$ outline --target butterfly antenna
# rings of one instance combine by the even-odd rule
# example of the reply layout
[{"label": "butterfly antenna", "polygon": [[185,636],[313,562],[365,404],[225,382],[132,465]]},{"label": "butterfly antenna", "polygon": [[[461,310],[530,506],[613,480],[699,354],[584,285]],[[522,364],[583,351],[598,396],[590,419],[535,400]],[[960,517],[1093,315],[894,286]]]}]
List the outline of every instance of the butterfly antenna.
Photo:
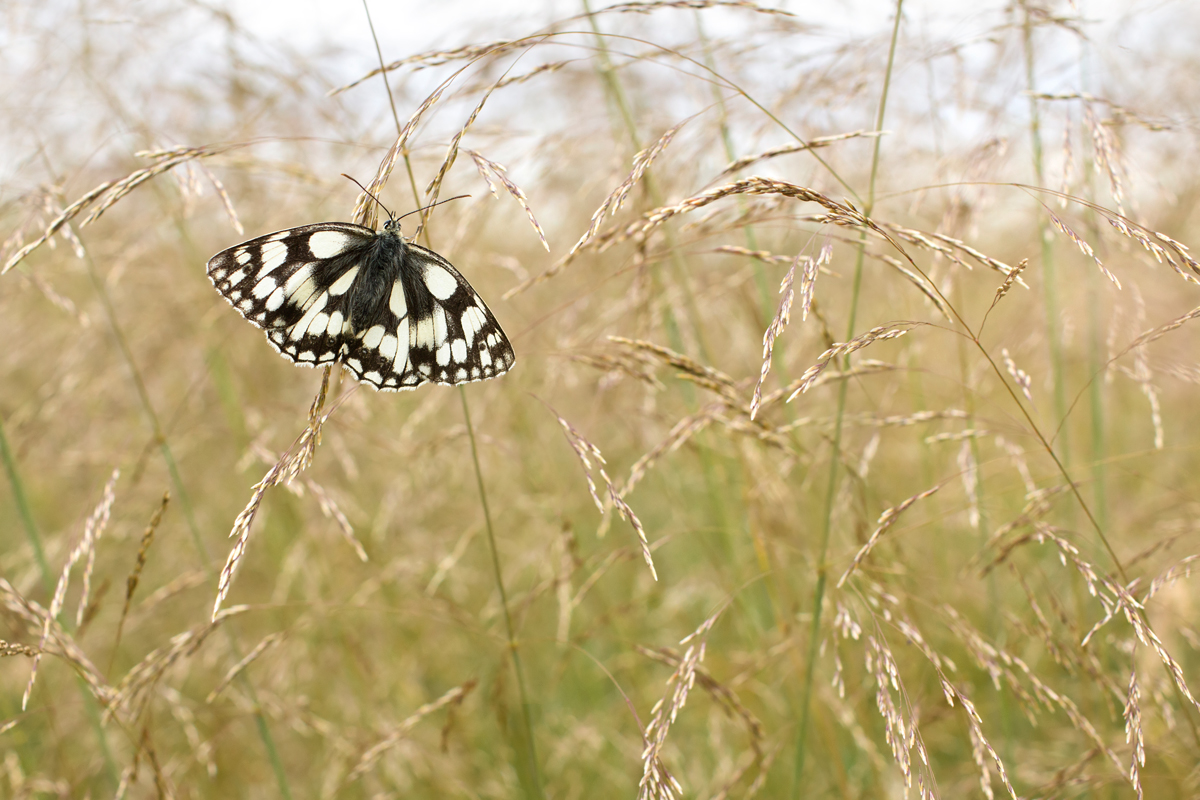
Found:
[{"label": "butterfly antenna", "polygon": [[392,212],[372,193],[358,181],[348,174],[342,173],[342,176],[350,180],[358,186],[363,192],[377,203],[388,215],[390,219],[396,219]]},{"label": "butterfly antenna", "polygon": [[412,214],[419,213],[439,205],[459,199],[469,198],[471,195],[461,195],[439,201],[424,207],[409,212],[396,219],[399,220]]}]

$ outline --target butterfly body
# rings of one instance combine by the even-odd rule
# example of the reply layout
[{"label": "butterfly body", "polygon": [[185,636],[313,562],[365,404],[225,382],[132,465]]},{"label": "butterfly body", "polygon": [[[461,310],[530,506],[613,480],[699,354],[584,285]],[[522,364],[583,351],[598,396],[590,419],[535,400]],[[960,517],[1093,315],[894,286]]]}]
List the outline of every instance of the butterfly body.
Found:
[{"label": "butterfly body", "polygon": [[389,220],[381,232],[352,223],[328,222],[280,231],[253,239],[217,254],[208,262],[207,272],[216,289],[248,320],[265,331],[272,347],[295,363],[311,367],[340,362],[360,380],[384,391],[408,390],[426,381],[450,385],[496,377],[511,368],[515,359],[510,342],[479,295],[448,261],[431,250],[404,240],[396,220]]}]

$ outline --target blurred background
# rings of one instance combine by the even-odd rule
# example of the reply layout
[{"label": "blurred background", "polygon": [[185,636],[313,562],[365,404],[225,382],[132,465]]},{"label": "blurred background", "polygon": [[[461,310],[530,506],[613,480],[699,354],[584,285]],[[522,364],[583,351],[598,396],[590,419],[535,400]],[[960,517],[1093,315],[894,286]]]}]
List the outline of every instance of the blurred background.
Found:
[{"label": "blurred background", "polygon": [[[1188,2],[851,2],[836,5],[726,1],[368,4],[344,2],[11,2],[0,11],[0,337],[0,796],[23,797],[1196,797],[1200,791],[1200,631],[1196,627],[1198,302],[1200,271],[1187,246],[1196,239],[1198,10]],[[359,191],[401,138],[380,199],[398,214],[462,193],[471,196],[436,208],[416,240],[448,257],[486,300],[514,344],[518,365],[501,380],[386,394],[333,374],[319,427],[309,419],[323,374],[288,363],[212,289],[203,266],[214,253],[273,230],[353,217]],[[213,611],[233,532],[248,536],[220,612]]]}]

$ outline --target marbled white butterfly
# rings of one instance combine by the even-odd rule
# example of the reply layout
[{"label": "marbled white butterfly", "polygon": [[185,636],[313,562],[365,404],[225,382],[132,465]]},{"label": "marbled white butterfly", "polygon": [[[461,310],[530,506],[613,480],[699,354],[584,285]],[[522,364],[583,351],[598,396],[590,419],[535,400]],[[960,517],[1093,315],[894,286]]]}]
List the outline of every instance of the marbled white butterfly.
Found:
[{"label": "marbled white butterfly", "polygon": [[516,361],[512,347],[491,311],[460,273],[443,257],[402,237],[398,220],[390,215],[382,231],[346,222],[329,222],[297,227],[258,237],[218,253],[207,263],[207,274],[218,291],[248,320],[265,331],[272,347],[295,363],[311,367],[339,361],[360,380],[384,391],[409,390],[426,381],[450,385],[496,377],[508,371]]}]

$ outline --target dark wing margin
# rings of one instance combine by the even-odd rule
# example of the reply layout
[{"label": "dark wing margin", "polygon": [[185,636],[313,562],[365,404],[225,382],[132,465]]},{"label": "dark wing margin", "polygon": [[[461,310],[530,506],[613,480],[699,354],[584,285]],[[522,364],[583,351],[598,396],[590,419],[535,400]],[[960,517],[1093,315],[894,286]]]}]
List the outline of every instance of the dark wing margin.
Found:
[{"label": "dark wing margin", "polygon": [[489,379],[507,372],[516,361],[512,346],[490,310],[462,275],[444,258],[431,250],[409,243],[406,248],[404,263],[392,288],[385,320],[347,343],[346,367],[359,379],[387,392],[411,389],[424,382],[452,385]]},{"label": "dark wing margin", "polygon": [[343,349],[349,287],[363,257],[377,234],[367,227],[337,222],[303,226],[267,234],[217,253],[207,264],[207,275],[220,293],[248,321],[267,332],[268,340],[277,351],[299,365],[316,366],[334,361]]}]

